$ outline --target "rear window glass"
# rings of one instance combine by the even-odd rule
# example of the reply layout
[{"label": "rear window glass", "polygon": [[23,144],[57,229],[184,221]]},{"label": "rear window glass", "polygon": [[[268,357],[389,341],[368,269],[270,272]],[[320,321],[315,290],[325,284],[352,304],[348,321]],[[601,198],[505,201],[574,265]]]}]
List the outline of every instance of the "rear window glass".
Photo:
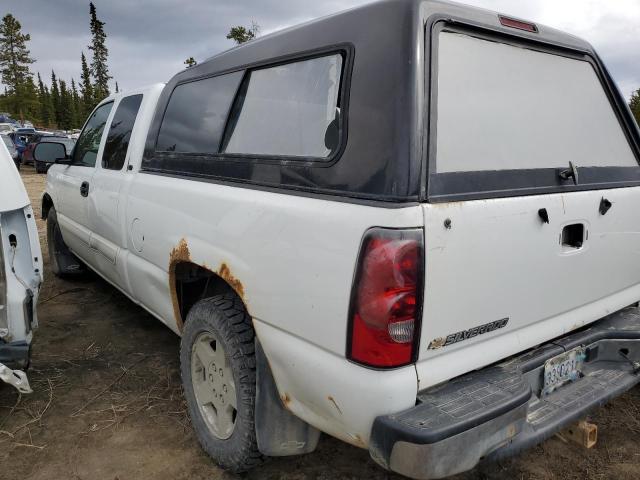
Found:
[{"label": "rear window glass", "polygon": [[234,106],[227,130],[223,150],[227,153],[273,156],[291,156],[324,158],[328,157],[337,149],[339,141],[339,112],[338,105],[343,58],[339,53],[326,56],[250,71],[247,76]]},{"label": "rear window glass", "polygon": [[442,32],[439,36],[437,100],[437,148],[436,169],[438,173],[566,167],[571,160],[577,167],[639,166],[593,67],[587,62],[450,32]]},{"label": "rear window glass", "polygon": [[229,110],[238,87],[242,79],[243,71],[199,80],[178,85],[173,91],[164,115],[156,146],[156,151],[164,151],[190,153],[218,153],[221,139]]},{"label": "rear window glass", "polygon": [[119,103],[109,129],[102,159],[102,167],[107,169],[120,170],[124,165],[130,138],[141,103],[143,95],[139,94],[125,97]]}]

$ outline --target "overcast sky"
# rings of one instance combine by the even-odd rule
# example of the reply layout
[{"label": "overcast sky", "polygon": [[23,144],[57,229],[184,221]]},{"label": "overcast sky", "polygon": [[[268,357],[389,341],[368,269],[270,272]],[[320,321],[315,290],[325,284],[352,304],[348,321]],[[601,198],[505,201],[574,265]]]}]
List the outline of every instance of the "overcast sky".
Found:
[{"label": "overcast sky", "polygon": [[[368,2],[362,0],[94,0],[100,19],[105,22],[110,72],[123,90],[169,79],[182,68],[184,59],[191,56],[200,61],[233,45],[225,37],[231,25],[249,25],[253,19],[260,25],[262,34]],[[596,47],[626,97],[640,87],[640,0],[468,0],[464,2],[562,29],[584,38]],[[89,58],[89,13],[88,0],[1,0],[0,14],[12,13],[21,22],[24,32],[31,34],[30,51],[37,62],[31,67],[34,72],[39,71],[48,82],[52,68],[59,77],[69,81],[73,77],[78,81],[80,74],[80,55],[82,50]]]}]

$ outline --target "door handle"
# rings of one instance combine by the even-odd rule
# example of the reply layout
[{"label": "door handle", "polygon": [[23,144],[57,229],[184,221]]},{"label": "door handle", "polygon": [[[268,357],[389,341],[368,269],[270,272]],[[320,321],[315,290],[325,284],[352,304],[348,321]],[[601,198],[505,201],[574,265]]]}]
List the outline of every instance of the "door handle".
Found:
[{"label": "door handle", "polygon": [[89,192],[89,182],[85,181],[83,181],[80,187],[80,192],[81,196],[86,197],[88,196]]}]

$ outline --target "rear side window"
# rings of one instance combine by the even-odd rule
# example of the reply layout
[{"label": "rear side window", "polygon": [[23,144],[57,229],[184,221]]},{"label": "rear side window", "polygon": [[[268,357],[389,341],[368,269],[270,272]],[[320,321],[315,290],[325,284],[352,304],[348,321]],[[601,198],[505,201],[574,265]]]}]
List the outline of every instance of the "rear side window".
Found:
[{"label": "rear side window", "polygon": [[121,100],[114,115],[108,134],[102,158],[102,167],[106,169],[119,170],[124,166],[130,138],[141,103],[143,95],[139,94],[125,97]]},{"label": "rear side window", "polygon": [[80,166],[94,167],[103,132],[113,104],[113,102],[109,102],[98,107],[92,114],[86,124],[78,140],[74,150],[72,164]]},{"label": "rear side window", "polygon": [[445,31],[439,34],[437,101],[437,173],[536,169],[566,167],[571,160],[577,167],[637,167],[638,163],[593,66],[586,61],[487,40],[463,34]]},{"label": "rear side window", "polygon": [[343,59],[339,53],[256,70],[248,72],[233,108],[222,149],[224,153],[272,156],[289,156],[321,158],[328,158],[338,148],[340,114],[338,106]]},{"label": "rear side window", "polygon": [[228,113],[239,85],[242,79],[243,72],[235,72],[228,74],[194,81],[178,85],[173,91],[163,118],[156,146],[157,151],[179,152],[186,153],[218,153],[223,132]]}]

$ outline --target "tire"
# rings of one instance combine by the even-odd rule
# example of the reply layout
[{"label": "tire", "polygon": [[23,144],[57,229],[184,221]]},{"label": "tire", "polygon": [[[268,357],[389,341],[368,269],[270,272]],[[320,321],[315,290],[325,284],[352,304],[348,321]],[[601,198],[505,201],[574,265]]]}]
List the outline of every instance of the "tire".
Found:
[{"label": "tire", "polygon": [[61,233],[57,219],[57,215],[55,207],[51,207],[47,215],[47,239],[50,263],[50,267],[54,274],[61,278],[65,278],[74,277],[86,273],[86,269],[84,265],[69,249],[65,243]]},{"label": "tire", "polygon": [[[258,450],[255,428],[256,370],[254,332],[250,318],[239,298],[233,292],[198,301],[189,311],[181,340],[180,354],[181,374],[190,417],[197,437],[202,447],[221,468],[236,473],[245,472],[261,464],[266,459]],[[233,424],[229,432],[229,418]]]}]

